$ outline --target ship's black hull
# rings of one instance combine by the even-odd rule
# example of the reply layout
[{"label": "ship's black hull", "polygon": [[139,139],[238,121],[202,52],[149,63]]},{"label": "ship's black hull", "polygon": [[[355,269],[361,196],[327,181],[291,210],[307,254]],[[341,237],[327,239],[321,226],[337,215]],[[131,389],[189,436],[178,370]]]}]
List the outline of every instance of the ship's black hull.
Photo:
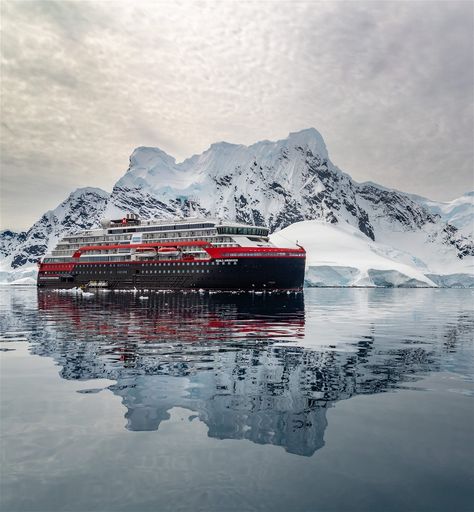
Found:
[{"label": "ship's black hull", "polygon": [[54,273],[39,272],[38,286],[42,288],[65,289],[76,287],[118,289],[157,290],[183,290],[190,289],[221,290],[299,290],[303,287],[305,264],[305,257],[248,257],[243,258],[188,262],[184,261],[162,262],[158,261],[103,263],[76,263],[73,270]]}]

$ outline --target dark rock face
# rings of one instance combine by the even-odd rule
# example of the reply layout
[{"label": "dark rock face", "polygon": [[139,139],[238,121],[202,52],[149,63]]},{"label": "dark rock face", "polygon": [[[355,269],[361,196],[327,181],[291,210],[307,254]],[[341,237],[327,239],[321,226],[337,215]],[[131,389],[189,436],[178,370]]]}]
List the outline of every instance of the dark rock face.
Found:
[{"label": "dark rock face", "polygon": [[474,241],[470,240],[465,236],[463,236],[457,228],[449,224],[445,224],[440,232],[440,236],[444,244],[453,246],[456,250],[458,259],[462,259],[467,256],[474,256]]},{"label": "dark rock face", "polygon": [[17,246],[25,240],[26,236],[26,232],[17,233],[10,230],[5,230],[0,233],[0,257],[5,257],[9,255],[15,248]]},{"label": "dark rock face", "polygon": [[358,189],[360,196],[369,202],[377,213],[384,217],[400,224],[408,229],[415,229],[423,227],[427,223],[435,223],[438,219],[426,209],[416,203],[407,196],[396,191],[392,191],[379,188],[374,185],[366,185],[362,184]]}]

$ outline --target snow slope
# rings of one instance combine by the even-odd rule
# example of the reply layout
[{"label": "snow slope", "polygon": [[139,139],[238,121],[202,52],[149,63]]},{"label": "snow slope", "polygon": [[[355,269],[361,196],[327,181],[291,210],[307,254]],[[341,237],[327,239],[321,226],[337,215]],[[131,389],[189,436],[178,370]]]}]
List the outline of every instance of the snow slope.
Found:
[{"label": "snow slope", "polygon": [[398,251],[389,246],[377,243],[371,240],[349,224],[332,225],[319,221],[304,221],[292,225],[276,233],[271,236],[272,242],[278,245],[288,247],[295,247],[297,242],[307,250],[307,261],[306,284],[312,286],[434,286],[437,284],[424,275],[423,269],[417,267],[421,262],[412,261],[412,265],[402,262],[410,259],[410,255]]}]

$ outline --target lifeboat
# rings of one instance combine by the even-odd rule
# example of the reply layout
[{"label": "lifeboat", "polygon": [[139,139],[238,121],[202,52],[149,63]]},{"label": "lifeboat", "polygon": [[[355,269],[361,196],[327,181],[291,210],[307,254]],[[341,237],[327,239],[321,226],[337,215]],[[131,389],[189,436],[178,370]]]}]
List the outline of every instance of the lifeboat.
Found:
[{"label": "lifeboat", "polygon": [[135,251],[135,257],[138,259],[152,259],[156,258],[157,254],[157,252],[155,248],[151,247],[137,247]]},{"label": "lifeboat", "polygon": [[177,258],[181,254],[179,249],[176,247],[160,247],[157,252],[159,257],[164,259]]}]

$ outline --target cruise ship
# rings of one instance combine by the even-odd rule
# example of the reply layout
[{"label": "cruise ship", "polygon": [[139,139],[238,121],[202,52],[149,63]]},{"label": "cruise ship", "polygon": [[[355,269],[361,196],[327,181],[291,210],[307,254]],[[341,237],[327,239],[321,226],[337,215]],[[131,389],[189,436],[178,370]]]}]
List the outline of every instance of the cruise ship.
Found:
[{"label": "cruise ship", "polygon": [[123,218],[112,220],[103,220],[100,229],[93,229],[68,235],[61,239],[54,250],[39,262],[38,287],[58,289],[79,287],[89,289],[99,288],[114,290],[126,289],[147,290],[209,290],[300,291],[303,286],[306,254],[304,248],[279,248],[269,242],[269,228],[222,221],[217,219],[141,220],[134,214],[128,214]]}]

